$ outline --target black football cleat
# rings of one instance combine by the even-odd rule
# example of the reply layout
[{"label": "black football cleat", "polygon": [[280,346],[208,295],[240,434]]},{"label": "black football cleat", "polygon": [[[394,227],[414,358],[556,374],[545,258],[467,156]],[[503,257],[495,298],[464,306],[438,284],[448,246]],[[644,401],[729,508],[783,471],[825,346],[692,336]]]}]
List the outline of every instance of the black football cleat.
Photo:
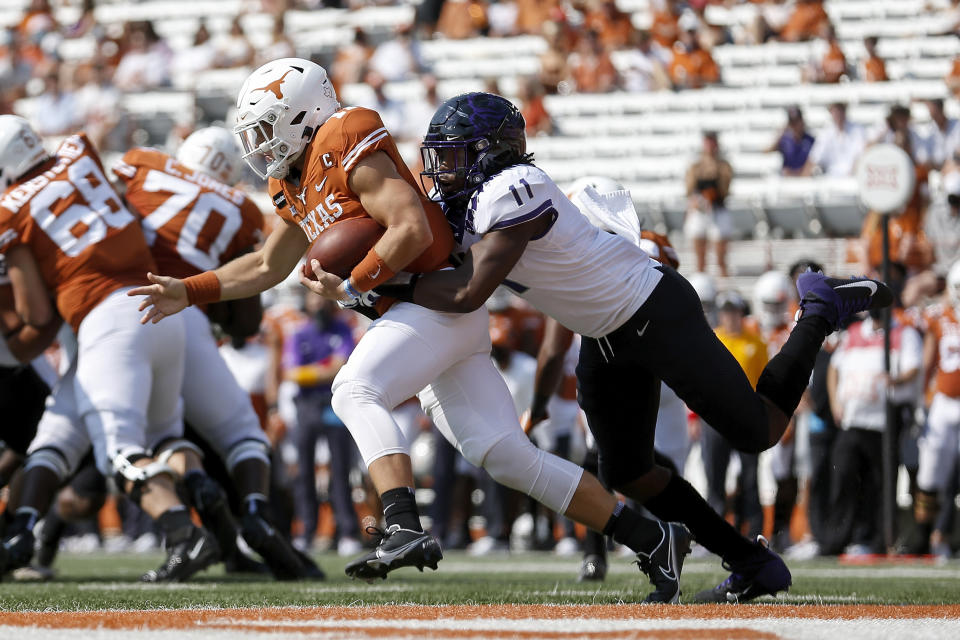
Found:
[{"label": "black football cleat", "polygon": [[834,330],[838,330],[846,319],[855,314],[867,310],[888,307],[893,303],[893,293],[883,282],[863,277],[844,279],[829,278],[821,272],[808,271],[798,276],[797,287],[801,299],[798,319],[809,314],[822,316]]},{"label": "black football cleat", "polygon": [[756,550],[752,557],[745,561],[735,564],[724,561],[723,567],[732,572],[730,576],[716,587],[699,592],[693,599],[698,603],[744,603],[764,595],[774,595],[789,588],[792,583],[791,573],[781,558],[769,548],[767,540],[762,536],[758,536],[755,544]]},{"label": "black football cleat", "polygon": [[576,582],[604,582],[607,571],[607,563],[604,556],[593,554],[585,556]]},{"label": "black football cleat", "polygon": [[220,551],[213,537],[204,529],[190,525],[189,530],[183,531],[173,540],[168,540],[166,545],[168,553],[167,559],[158,569],[149,571],[141,577],[141,581],[150,583],[165,582],[179,582],[187,579],[196,573],[206,568],[220,559]]},{"label": "black football cleat", "polygon": [[35,538],[33,532],[28,529],[24,529],[5,540],[2,545],[2,551],[0,551],[0,574],[9,572],[29,565],[33,557],[35,549]]},{"label": "black football cleat", "polygon": [[244,513],[241,519],[240,530],[244,539],[252,549],[259,553],[275,577],[280,580],[322,579],[326,576],[307,556],[300,554],[284,536],[262,516],[256,513]]},{"label": "black football cleat", "polygon": [[679,523],[667,523],[659,522],[663,535],[658,545],[649,553],[637,552],[638,562],[641,569],[649,578],[655,589],[644,599],[643,603],[677,604],[681,595],[680,586],[680,576],[685,556],[690,552],[692,536],[685,526]]},{"label": "black football cleat", "polygon": [[431,534],[401,528],[397,523],[382,530],[376,527],[367,527],[368,533],[377,533],[382,537],[375,548],[363,556],[349,563],[345,569],[346,574],[351,577],[371,581],[377,578],[385,578],[390,571],[407,566],[416,566],[421,572],[425,566],[436,571],[439,562],[443,557],[440,544]]}]

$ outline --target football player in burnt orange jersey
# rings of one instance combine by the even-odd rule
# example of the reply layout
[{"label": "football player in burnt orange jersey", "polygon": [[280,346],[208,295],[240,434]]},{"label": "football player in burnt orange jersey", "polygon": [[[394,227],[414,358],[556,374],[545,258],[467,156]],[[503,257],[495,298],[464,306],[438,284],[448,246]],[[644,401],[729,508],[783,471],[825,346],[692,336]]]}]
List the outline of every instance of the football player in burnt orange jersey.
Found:
[{"label": "football player in burnt orange jersey", "polygon": [[[57,388],[51,405],[66,404],[83,419],[93,445],[98,468],[104,475],[116,472],[118,483],[157,521],[165,533],[168,559],[159,569],[144,576],[148,581],[184,579],[215,561],[219,552],[212,536],[192,524],[188,511],[176,495],[171,468],[148,452],[166,439],[183,437],[180,391],[183,374],[183,322],[179,319],[162,330],[147,330],[137,322],[137,307],[124,293],[143,281],[143,271],[155,268],[139,225],[106,179],[97,153],[83,134],[69,136],[52,156],[46,153],[38,136],[21,117],[0,115],[0,175],[8,187],[0,200],[0,251],[7,256],[17,312],[28,325],[45,326],[58,312],[77,334],[78,350],[75,365]],[[26,473],[42,476],[36,487],[56,486],[75,470],[84,452],[56,446],[56,428],[45,431],[43,417],[26,464]],[[14,565],[31,551],[33,525],[49,506],[53,491],[46,491],[43,497],[25,495],[4,544]],[[50,446],[42,445],[45,432],[50,438]]]},{"label": "football player in burnt orange jersey", "polygon": [[[192,133],[181,145],[175,158],[155,149],[137,148],[128,151],[112,170],[125,186],[125,198],[139,219],[159,271],[183,278],[217,267],[251,249],[262,240],[263,213],[243,191],[229,185],[241,158],[233,133],[221,127],[207,127]],[[250,401],[220,355],[206,316],[198,307],[190,307],[183,314],[186,331],[186,354],[183,384],[184,418],[221,458],[242,501],[239,531],[250,546],[260,554],[277,578],[323,577],[312,561],[298,553],[273,524],[268,505],[270,470],[270,445]],[[244,560],[236,545],[237,528],[220,485],[203,471],[202,453],[195,444],[180,440],[165,443],[156,454],[170,452],[169,463],[182,477],[186,492],[205,525],[215,534],[226,562],[236,566]],[[231,315],[251,319],[255,331],[260,318],[259,296],[233,302]],[[242,302],[247,309],[235,307]]]},{"label": "football player in burnt orange jersey", "polygon": [[928,314],[928,330],[925,337],[924,351],[925,381],[928,382],[935,377],[935,393],[931,402],[923,435],[918,441],[919,459],[917,482],[918,489],[914,507],[915,518],[924,543],[928,541],[935,552],[949,545],[943,532],[933,529],[940,507],[938,495],[948,483],[950,473],[955,471],[960,439],[960,262],[956,262],[948,271],[944,304],[937,311]]},{"label": "football player in burnt orange jersey", "polygon": [[[339,219],[368,215],[386,227],[385,233],[347,279],[319,292],[348,306],[371,303],[381,315],[362,338],[333,384],[333,407],[355,439],[382,500],[387,527],[377,549],[347,565],[347,575],[372,580],[402,566],[433,567],[442,556],[438,541],[422,530],[414,497],[409,445],[389,410],[416,394],[439,429],[473,463],[484,467],[497,481],[531,495],[550,508],[600,531],[606,528],[640,554],[648,575],[674,575],[676,547],[662,528],[628,508],[577,466],[536,449],[523,433],[507,389],[492,363],[486,310],[462,314],[437,313],[413,304],[377,299],[369,291],[399,271],[423,272],[445,267],[454,237],[440,209],[421,193],[377,114],[365,108],[341,108],[323,68],[303,59],[281,59],[264,65],[248,78],[238,98],[238,127],[248,164],[263,177],[270,176],[269,188],[284,224],[271,234],[261,250],[239,258],[218,269],[182,280],[150,274],[152,285],[132,290],[132,295],[145,295],[143,322],[156,322],[193,304],[249,296],[279,283],[295,266],[310,242]],[[676,578],[650,595],[653,601],[675,601],[679,594]]]}]

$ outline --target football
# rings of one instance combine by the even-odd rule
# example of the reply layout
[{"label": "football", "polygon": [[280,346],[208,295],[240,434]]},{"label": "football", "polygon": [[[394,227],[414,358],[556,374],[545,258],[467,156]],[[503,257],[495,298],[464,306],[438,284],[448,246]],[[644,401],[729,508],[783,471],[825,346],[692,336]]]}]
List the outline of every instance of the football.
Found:
[{"label": "football", "polygon": [[385,228],[369,217],[361,217],[338,221],[322,232],[309,248],[306,257],[305,272],[308,278],[315,279],[310,260],[317,259],[324,270],[346,279],[352,270],[366,255],[384,233]]}]

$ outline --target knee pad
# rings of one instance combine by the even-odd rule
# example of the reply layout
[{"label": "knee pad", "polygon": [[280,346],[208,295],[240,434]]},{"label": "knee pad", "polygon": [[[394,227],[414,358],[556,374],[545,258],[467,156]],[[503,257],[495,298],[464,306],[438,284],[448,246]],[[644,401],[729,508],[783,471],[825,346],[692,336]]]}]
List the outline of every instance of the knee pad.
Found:
[{"label": "knee pad", "polygon": [[[575,464],[536,448],[525,434],[518,430],[498,441],[482,456],[481,465],[497,482],[527,494],[559,514],[564,513],[578,486],[583,470]],[[475,456],[464,450],[464,456],[476,465]]]},{"label": "knee pad", "polygon": [[53,472],[61,483],[70,475],[70,469],[69,464],[65,456],[57,449],[50,447],[43,447],[29,454],[24,464],[24,472],[36,467],[43,467]]},{"label": "knee pad", "polygon": [[[118,487],[123,491],[127,493],[130,498],[139,504],[142,494],[142,490],[145,483],[152,478],[161,475],[167,475],[174,479],[178,476],[175,472],[166,462],[155,461],[145,466],[136,466],[135,462],[149,457],[145,453],[124,455],[119,453],[111,460],[115,471],[115,480]],[[131,483],[131,488],[127,490],[127,482]]]},{"label": "knee pad", "polygon": [[153,454],[157,461],[164,464],[167,464],[171,456],[180,451],[191,451],[197,455],[202,459],[205,457],[203,452],[197,445],[190,441],[183,438],[169,438],[160,442],[153,450]]},{"label": "knee pad", "polygon": [[224,463],[228,471],[232,474],[237,464],[244,461],[254,459],[262,461],[265,465],[270,466],[270,449],[269,445],[265,440],[253,439],[244,439],[231,446],[225,457]]}]

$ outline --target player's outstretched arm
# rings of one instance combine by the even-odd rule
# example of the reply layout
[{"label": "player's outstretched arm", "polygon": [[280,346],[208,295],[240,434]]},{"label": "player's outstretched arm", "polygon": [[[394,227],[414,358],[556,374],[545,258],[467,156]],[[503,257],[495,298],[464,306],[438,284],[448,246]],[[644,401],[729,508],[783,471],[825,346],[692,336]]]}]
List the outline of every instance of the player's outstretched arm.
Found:
[{"label": "player's outstretched arm", "polygon": [[151,284],[130,290],[127,295],[145,297],[139,309],[146,312],[141,319],[141,323],[158,322],[165,317],[179,312],[191,304],[212,302],[250,297],[274,286],[280,282],[293,270],[309,243],[306,237],[296,226],[282,225],[269,236],[261,249],[238,257],[217,270],[208,272],[183,280],[148,273]]},{"label": "player's outstretched arm", "polygon": [[380,294],[411,302],[430,309],[448,312],[467,313],[479,308],[505,279],[521,256],[531,238],[541,233],[550,223],[549,219],[541,217],[515,226],[487,233],[482,239],[470,247],[462,264],[455,269],[438,271],[411,278],[409,282],[385,285],[375,290]]},{"label": "player's outstretched arm", "polygon": [[523,425],[525,433],[529,433],[536,425],[548,417],[547,410],[547,404],[558,388],[563,376],[563,364],[565,356],[573,340],[574,332],[561,325],[555,318],[547,317],[546,322],[543,341],[538,352],[534,386],[533,400]]}]

